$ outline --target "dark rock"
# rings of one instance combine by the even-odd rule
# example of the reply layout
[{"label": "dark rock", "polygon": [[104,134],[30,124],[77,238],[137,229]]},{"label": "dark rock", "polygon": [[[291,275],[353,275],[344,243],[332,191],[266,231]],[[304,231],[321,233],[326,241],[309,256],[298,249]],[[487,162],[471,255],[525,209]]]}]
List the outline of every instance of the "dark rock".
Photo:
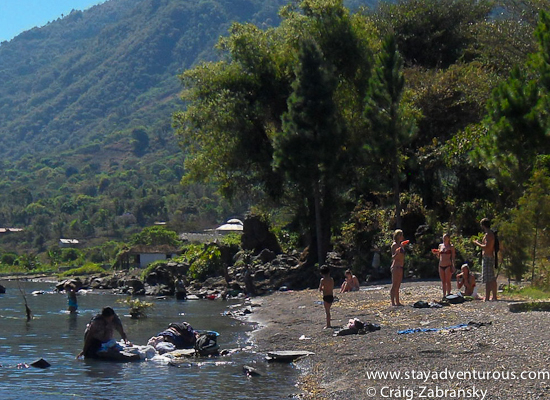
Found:
[{"label": "dark rock", "polygon": [[255,282],[263,281],[264,280],[268,279],[268,275],[267,275],[265,270],[262,269],[257,271],[253,274],[253,278]]},{"label": "dark rock", "polygon": [[206,279],[203,284],[203,287],[212,287],[210,288],[219,287],[226,287],[227,285],[225,278],[221,277],[213,277]]},{"label": "dark rock", "polygon": [[4,288],[1,284],[0,286],[0,294],[2,294],[6,293],[6,291],[5,286]]},{"label": "dark rock", "polygon": [[259,254],[262,250],[267,249],[277,254],[281,253],[282,249],[274,233],[270,232],[268,224],[260,217],[251,215],[246,217],[243,223],[243,233],[241,237],[241,247],[245,250],[252,250],[255,254]]},{"label": "dark rock", "polygon": [[41,358],[37,360],[30,364],[33,367],[38,368],[45,369],[51,366],[47,361]]},{"label": "dark rock", "polygon": [[150,286],[152,285],[145,284],[145,295],[148,296],[173,296],[174,292],[173,288],[163,284],[156,285]]},{"label": "dark rock", "polygon": [[81,289],[84,285],[80,278],[78,276],[77,278],[73,278],[64,280],[56,284],[56,291],[60,292],[64,290],[66,285],[74,285],[77,291]]},{"label": "dark rock", "polygon": [[272,261],[276,258],[276,254],[272,251],[268,249],[263,249],[258,256],[257,259],[261,261],[263,264],[268,263]]},{"label": "dark rock", "polygon": [[243,365],[243,370],[247,375],[248,376],[263,376],[263,374],[261,373],[256,369],[250,366],[245,365],[244,367]]}]

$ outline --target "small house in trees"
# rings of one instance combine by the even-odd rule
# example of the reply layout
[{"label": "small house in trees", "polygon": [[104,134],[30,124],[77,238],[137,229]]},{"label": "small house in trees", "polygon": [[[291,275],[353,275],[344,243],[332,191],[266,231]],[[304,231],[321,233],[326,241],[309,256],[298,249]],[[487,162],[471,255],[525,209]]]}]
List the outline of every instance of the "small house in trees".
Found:
[{"label": "small house in trees", "polygon": [[155,246],[143,245],[137,245],[126,250],[120,253],[117,260],[122,269],[137,268],[145,268],[151,263],[158,260],[169,260],[181,254],[181,252],[175,247],[167,245],[159,245]]},{"label": "small house in trees", "polygon": [[59,239],[59,247],[64,248],[70,248],[77,247],[79,244],[79,240],[75,239],[70,239],[63,238]]},{"label": "small house in trees", "polygon": [[221,235],[233,232],[242,233],[243,231],[243,223],[241,220],[237,219],[230,219],[224,224],[216,228],[215,229],[216,234],[221,234]]}]

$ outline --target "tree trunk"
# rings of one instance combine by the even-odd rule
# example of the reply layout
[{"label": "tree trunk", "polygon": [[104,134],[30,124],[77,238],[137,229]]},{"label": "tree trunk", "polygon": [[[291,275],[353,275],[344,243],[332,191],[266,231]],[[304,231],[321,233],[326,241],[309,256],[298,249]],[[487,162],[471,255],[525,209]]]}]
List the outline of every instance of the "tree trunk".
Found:
[{"label": "tree trunk", "polygon": [[322,226],[322,221],[321,204],[319,182],[315,180],[314,185],[314,197],[315,219],[316,230],[317,242],[317,254],[318,262],[319,266],[323,265],[324,261],[324,238]]}]

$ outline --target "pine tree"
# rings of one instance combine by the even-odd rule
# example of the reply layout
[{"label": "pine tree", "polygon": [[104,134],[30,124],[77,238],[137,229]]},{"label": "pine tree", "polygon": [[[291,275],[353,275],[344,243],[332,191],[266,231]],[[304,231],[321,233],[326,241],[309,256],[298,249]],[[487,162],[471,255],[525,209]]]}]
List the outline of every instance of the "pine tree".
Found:
[{"label": "pine tree", "polygon": [[318,239],[311,244],[317,245],[317,257],[320,264],[324,261],[330,240],[331,218],[331,210],[338,186],[338,177],[343,158],[343,134],[336,117],[336,107],[332,98],[336,84],[317,44],[311,39],[304,39],[301,46],[295,80],[292,86],[293,91],[288,101],[288,110],[283,116],[283,128],[275,140],[274,162],[277,169],[282,170],[306,200],[310,219],[315,221],[315,229],[310,230],[313,237]]},{"label": "pine tree", "polygon": [[380,163],[380,170],[386,172],[386,177],[392,181],[395,210],[396,227],[401,228],[400,179],[402,163],[401,158],[401,149],[405,143],[411,139],[415,131],[415,126],[413,120],[407,116],[402,100],[405,82],[403,74],[403,60],[397,48],[395,36],[389,35],[385,40],[375,66],[375,70],[369,83],[369,89],[365,102],[365,116],[370,124],[371,134],[368,138],[366,145],[370,150],[371,155]]}]

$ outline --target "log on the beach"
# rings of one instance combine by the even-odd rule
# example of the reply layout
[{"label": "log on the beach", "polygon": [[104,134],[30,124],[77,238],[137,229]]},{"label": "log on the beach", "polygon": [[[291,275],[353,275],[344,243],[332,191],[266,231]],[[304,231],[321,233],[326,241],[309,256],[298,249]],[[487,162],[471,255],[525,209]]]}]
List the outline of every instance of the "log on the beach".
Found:
[{"label": "log on the beach", "polygon": [[308,351],[273,351],[267,353],[266,359],[269,361],[290,362],[302,357],[315,354],[315,353]]},{"label": "log on the beach", "polygon": [[520,302],[518,303],[513,303],[509,304],[509,310],[512,312],[518,312],[541,311],[550,311],[550,302]]}]

